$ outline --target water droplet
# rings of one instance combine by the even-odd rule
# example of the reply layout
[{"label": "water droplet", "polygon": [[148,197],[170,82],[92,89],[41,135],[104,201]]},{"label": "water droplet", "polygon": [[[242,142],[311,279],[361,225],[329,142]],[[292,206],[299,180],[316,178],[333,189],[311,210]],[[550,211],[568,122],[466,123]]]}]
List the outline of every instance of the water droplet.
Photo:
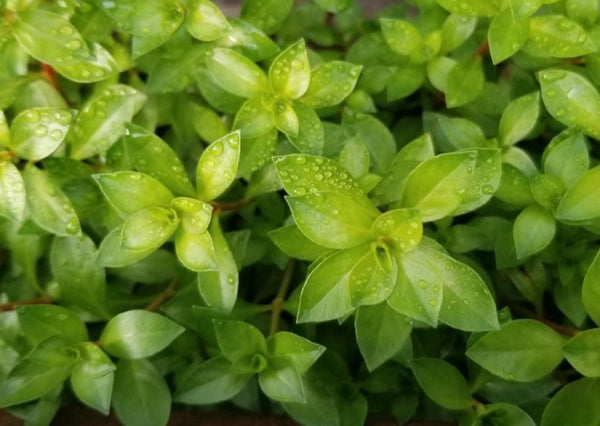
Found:
[{"label": "water droplet", "polygon": [[55,129],[51,131],[50,136],[52,140],[59,141],[63,137],[63,133],[61,130]]},{"label": "water droplet", "polygon": [[78,39],[74,39],[69,41],[65,44],[66,48],[73,51],[78,49],[81,48],[82,44],[81,41],[77,40]]},{"label": "water droplet", "polygon": [[39,113],[37,111],[33,110],[30,110],[25,113],[25,119],[30,122],[34,122],[39,121],[40,117]]},{"label": "water droplet", "polygon": [[38,125],[35,130],[35,134],[39,136],[44,136],[46,135],[48,130],[46,126],[42,125]]},{"label": "water droplet", "polygon": [[422,289],[426,289],[428,286],[427,282],[424,280],[419,280],[418,282],[418,286]]}]

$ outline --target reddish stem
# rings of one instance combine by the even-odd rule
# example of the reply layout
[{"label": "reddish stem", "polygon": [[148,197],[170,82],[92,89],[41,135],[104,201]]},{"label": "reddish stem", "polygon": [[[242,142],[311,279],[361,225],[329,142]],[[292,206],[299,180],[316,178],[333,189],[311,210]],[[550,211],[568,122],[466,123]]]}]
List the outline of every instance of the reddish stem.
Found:
[{"label": "reddish stem", "polygon": [[476,55],[479,56],[483,56],[489,52],[489,44],[487,40],[485,40],[478,48],[476,51]]},{"label": "reddish stem", "polygon": [[53,303],[53,299],[48,296],[44,295],[39,298],[30,300],[11,302],[4,304],[0,304],[0,312],[5,312],[12,311],[21,306],[34,305],[45,304],[49,304]]},{"label": "reddish stem", "polygon": [[58,78],[56,72],[52,66],[48,64],[44,63],[42,63],[42,72],[44,77],[50,82],[53,87],[59,91],[60,91],[60,87],[58,82]]},{"label": "reddish stem", "polygon": [[242,199],[237,201],[227,202],[219,202],[213,201],[209,203],[213,208],[215,212],[226,211],[236,211],[247,205],[251,201],[247,199]]}]

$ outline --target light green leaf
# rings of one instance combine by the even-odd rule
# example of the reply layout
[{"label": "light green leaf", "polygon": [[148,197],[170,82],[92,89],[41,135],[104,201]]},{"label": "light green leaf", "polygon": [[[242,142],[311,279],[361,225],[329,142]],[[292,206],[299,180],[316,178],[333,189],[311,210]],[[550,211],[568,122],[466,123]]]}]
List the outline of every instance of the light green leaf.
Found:
[{"label": "light green leaf", "polygon": [[504,110],[500,121],[498,135],[502,145],[512,145],[526,137],[534,127],[538,119],[540,112],[540,96],[538,91],[530,94],[522,96],[512,101]]},{"label": "light green leaf", "polygon": [[259,373],[258,379],[260,387],[263,393],[273,400],[283,402],[306,402],[302,380],[299,372],[291,362],[286,359],[276,358],[269,359],[269,364],[267,368]]},{"label": "light green leaf", "polygon": [[16,116],[11,124],[10,137],[10,144],[12,148],[19,157],[30,160],[39,160],[49,156],[61,145],[69,128],[72,119],[72,115],[71,111],[55,108],[33,108],[22,112]]},{"label": "light green leaf", "polygon": [[508,7],[499,14],[493,18],[488,29],[488,38],[490,53],[494,64],[497,64],[509,58],[517,52],[526,43],[529,33],[529,20],[519,20],[514,17],[512,8]]},{"label": "light green leaf", "polygon": [[83,83],[91,83],[107,79],[120,71],[119,65],[116,60],[112,57],[108,50],[104,48],[100,43],[91,43],[90,55],[84,60],[76,59],[66,63],[58,63],[54,64],[54,69],[67,78],[76,82]]},{"label": "light green leaf", "polygon": [[361,353],[369,371],[373,371],[397,353],[408,342],[412,329],[412,323],[410,319],[390,307],[385,301],[379,304],[370,306],[364,305],[359,307],[356,313],[355,320],[355,327],[356,339]]},{"label": "light green leaf", "polygon": [[176,230],[179,224],[179,220],[174,210],[162,207],[152,206],[132,214],[123,225],[121,233],[121,247],[126,250],[145,251],[152,249],[156,249],[166,242]]},{"label": "light green leaf", "polygon": [[260,94],[268,88],[268,80],[264,72],[259,67],[246,57],[230,49],[222,48],[216,48],[208,59],[206,63],[208,71],[215,80],[217,84],[227,91],[235,95],[245,98],[250,98]]},{"label": "light green leaf", "polygon": [[442,26],[441,31],[442,46],[441,47],[442,53],[450,52],[455,50],[468,40],[475,30],[477,23],[477,18],[473,17],[465,16],[462,14],[451,14],[447,17]]},{"label": "light green leaf", "polygon": [[562,348],[566,359],[574,368],[586,377],[600,377],[600,329],[592,329],[583,331],[569,340]]},{"label": "light green leaf", "polygon": [[590,265],[585,274],[582,287],[582,297],[583,303],[587,312],[593,321],[598,325],[600,325],[600,285],[597,284],[600,283],[600,251],[599,251]]},{"label": "light green leaf", "polygon": [[106,151],[126,132],[125,124],[130,121],[139,110],[146,99],[146,96],[129,86],[118,84],[102,89],[100,93],[93,97],[82,106],[67,136],[67,140],[71,146],[70,157],[76,159],[88,158]]},{"label": "light green leaf", "polygon": [[540,322],[528,319],[521,319],[506,323],[497,331],[492,331],[488,333],[472,345],[466,352],[467,356],[485,369],[506,380],[522,382],[530,382],[541,378],[551,373],[563,359],[561,347],[566,340],[547,326]]},{"label": "light green leaf", "polygon": [[270,231],[268,235],[275,245],[288,256],[298,259],[312,261],[329,252],[330,250],[322,247],[306,237],[299,229],[296,225],[290,225]]},{"label": "light green leaf", "polygon": [[446,104],[448,108],[455,108],[469,103],[477,98],[483,89],[484,83],[484,75],[480,56],[474,56],[469,59],[459,62],[450,69],[447,76],[445,88]]},{"label": "light green leaf", "polygon": [[257,95],[244,102],[236,113],[233,128],[241,131],[244,140],[248,138],[255,138],[260,137],[268,139],[266,135],[275,129],[275,123],[273,114],[274,104],[273,99],[269,96]]},{"label": "light green leaf", "polygon": [[500,12],[500,8],[502,4],[502,0],[437,0],[437,3],[445,9],[452,13],[460,14],[470,16],[495,16]]},{"label": "light green leaf", "polygon": [[566,0],[565,4],[567,13],[570,18],[585,26],[590,26],[597,20],[600,13],[600,5],[595,0]]},{"label": "light green leaf", "polygon": [[395,52],[401,55],[409,57],[413,60],[418,60],[422,54],[424,43],[423,37],[418,29],[408,21],[396,19],[382,18],[380,21],[381,30],[384,38],[389,47]]},{"label": "light green leaf", "polygon": [[101,190],[111,205],[124,214],[129,215],[149,207],[156,206],[168,206],[173,199],[173,195],[164,185],[154,178],[144,173],[123,171],[93,175]]},{"label": "light green leaf", "polygon": [[299,100],[304,103],[313,108],[323,108],[339,104],[353,91],[361,71],[362,66],[343,61],[329,61],[317,65],[312,71],[310,78],[310,83],[306,92]]},{"label": "light green leaf", "polygon": [[130,265],[148,256],[157,250],[155,247],[151,247],[145,250],[130,250],[123,247],[121,243],[122,239],[122,227],[117,227],[106,235],[99,248],[96,262],[98,266],[105,268],[106,267],[118,268]]},{"label": "light green leaf", "polygon": [[379,216],[373,224],[372,231],[376,238],[382,239],[390,244],[392,248],[398,252],[402,252],[409,251],[417,246],[421,241],[423,230],[418,210],[414,209],[395,209],[387,212]]},{"label": "light green leaf", "polygon": [[298,117],[293,108],[290,102],[281,102],[276,102],[273,113],[274,122],[279,131],[291,138],[297,137],[299,132],[299,122]]},{"label": "light green leaf", "polygon": [[214,320],[214,325],[216,333],[217,341],[221,354],[227,359],[233,363],[235,363],[245,356],[257,354],[266,355],[267,351],[267,345],[265,337],[257,328],[252,325],[242,321],[236,321]]},{"label": "light green leaf", "polygon": [[16,166],[10,162],[6,161],[0,161],[0,216],[20,223],[24,219],[26,208],[26,197],[24,180]]},{"label": "light green leaf", "polygon": [[571,424],[592,425],[600,422],[600,381],[596,378],[582,378],[563,387],[550,401],[544,411],[541,421],[541,426],[562,426],[566,424]]},{"label": "light green leaf", "polygon": [[216,258],[215,251],[212,239],[208,232],[199,233],[189,232],[181,228],[175,233],[175,248],[176,254],[180,262],[187,268],[193,271],[215,270],[218,268]]},{"label": "light green leaf", "polygon": [[235,131],[215,141],[206,148],[198,162],[196,170],[196,182],[198,189],[198,195],[201,200],[205,201],[209,201],[219,196],[229,187],[236,177],[240,154],[240,131]]},{"label": "light green leaf", "polygon": [[481,424],[485,424],[488,422],[493,422],[492,424],[500,426],[535,426],[536,424],[534,420],[524,411],[515,405],[504,403],[485,404],[485,408],[477,416],[477,420]]},{"label": "light green leaf", "polygon": [[97,346],[91,342],[85,342],[77,346],[81,357],[74,366],[71,375],[70,381],[73,392],[81,402],[88,406],[97,410],[106,416],[109,412],[113,387],[114,373],[116,367],[111,361],[109,357]]},{"label": "light green leaf", "polygon": [[51,181],[46,171],[43,171],[34,166],[28,166],[24,172],[23,175],[27,197],[27,203],[31,217],[35,223],[43,229],[51,233],[62,236],[69,236],[80,232],[80,225],[78,217],[69,198]]},{"label": "light green leaf", "polygon": [[77,343],[88,340],[88,332],[82,320],[72,311],[60,306],[48,305],[20,306],[17,311],[20,324],[27,339],[35,346],[52,336],[58,336],[67,343]]},{"label": "light green leaf", "polygon": [[112,355],[122,358],[131,359],[136,359],[148,357],[162,350],[184,331],[184,328],[162,315],[144,310],[131,310],[119,314],[110,319],[104,328],[99,340],[100,346]]},{"label": "light green leaf", "polygon": [[241,16],[242,19],[252,24],[266,33],[271,34],[280,28],[287,18],[293,7],[293,0],[247,0],[242,3]]},{"label": "light green leaf", "polygon": [[218,216],[215,216],[212,221],[209,230],[213,243],[217,266],[216,270],[202,271],[198,273],[197,280],[199,291],[202,297],[208,306],[224,312],[230,312],[235,304],[237,296],[239,279],[236,262],[224,236],[221,229]]},{"label": "light green leaf", "polygon": [[416,65],[407,64],[398,68],[390,77],[386,86],[386,95],[389,102],[408,97],[420,88],[424,81],[426,76],[426,70],[424,66],[420,64]]},{"label": "light green leaf", "polygon": [[328,12],[335,13],[341,12],[348,8],[351,3],[351,0],[314,0],[315,4],[319,6],[322,9]]},{"label": "light green leaf", "polygon": [[552,214],[542,207],[534,203],[528,207],[519,214],[515,221],[513,229],[513,236],[515,243],[517,257],[521,259],[525,257],[539,252],[545,248],[553,240],[556,230],[556,223]]},{"label": "light green leaf", "polygon": [[487,140],[481,128],[471,120],[457,117],[448,117],[441,114],[426,111],[423,115],[424,130],[430,133],[437,147],[442,151],[447,152],[458,151],[462,149],[471,148],[484,147],[488,146]]},{"label": "light green leaf", "polygon": [[367,148],[362,142],[354,138],[351,138],[345,143],[340,152],[338,160],[339,164],[351,174],[355,179],[362,179],[368,174],[370,167],[370,156]]},{"label": "light green leaf", "polygon": [[325,191],[296,196],[288,196],[286,199],[298,228],[310,239],[321,246],[329,248],[349,248],[358,246],[373,239],[370,232],[372,223],[379,213],[374,207],[359,203],[346,195],[335,192]]},{"label": "light green leaf", "polygon": [[230,30],[230,26],[225,17],[217,6],[212,2],[208,0],[194,0],[188,9],[188,14],[185,25],[188,32],[195,38],[202,41],[214,41],[225,35]]},{"label": "light green leaf", "polygon": [[[9,128],[8,123],[6,119],[5,113],[0,109],[0,147],[9,147],[10,139]],[[32,85],[34,84],[36,83],[32,83]],[[39,80],[42,81],[44,80]]]},{"label": "light green leaf", "polygon": [[304,39],[300,40],[292,44],[279,54],[274,60],[269,69],[269,82],[274,92],[285,99],[296,99],[302,96],[306,92],[310,82],[311,72]]},{"label": "light green leaf", "polygon": [[113,406],[117,417],[125,424],[129,426],[165,426],[169,418],[171,407],[171,394],[166,382],[149,360],[144,359],[136,360],[121,359],[118,364],[114,379]]},{"label": "light green leaf", "polygon": [[585,31],[580,25],[564,16],[558,15],[541,15],[530,18],[529,23],[529,36],[528,40],[523,47],[524,51],[534,56],[545,57],[568,58],[585,55],[597,51],[596,47]]},{"label": "light green leaf", "polygon": [[[544,151],[542,159],[545,173],[556,176],[565,188],[570,188],[581,176],[587,172],[590,164],[590,159],[585,136],[578,131],[567,130],[552,139]],[[565,161],[566,158],[572,159],[569,161]]]},{"label": "light green leaf", "polygon": [[288,140],[302,153],[320,155],[323,151],[325,142],[324,137],[324,130],[320,118],[312,108],[299,101],[292,102],[294,112],[298,120],[298,130],[297,135],[287,134]]},{"label": "light green leaf", "polygon": [[181,229],[188,233],[195,234],[203,234],[208,228],[212,217],[213,207],[209,204],[192,198],[178,197],[171,200],[171,208],[176,211],[180,219]]},{"label": "light green leaf", "polygon": [[575,72],[549,68],[538,72],[544,105],[550,114],[559,121],[569,127],[576,127],[586,134],[600,140],[600,123],[596,118],[600,113],[600,95],[594,85],[585,77]]},{"label": "light green leaf", "polygon": [[414,358],[410,360],[410,365],[415,376],[420,386],[428,397],[441,406],[451,410],[460,410],[468,408],[472,403],[469,387],[465,379],[458,369],[451,364],[443,360],[434,358]]},{"label": "light green leaf", "polygon": [[310,341],[302,337],[291,332],[281,331],[269,338],[267,342],[269,356],[288,360],[298,371],[301,374],[307,371],[325,351],[325,347]]},{"label": "light green leaf", "polygon": [[600,166],[597,166],[586,173],[573,184],[567,191],[562,198],[555,213],[556,219],[567,221],[583,221],[593,219],[600,216],[600,203],[598,203],[600,195]]}]

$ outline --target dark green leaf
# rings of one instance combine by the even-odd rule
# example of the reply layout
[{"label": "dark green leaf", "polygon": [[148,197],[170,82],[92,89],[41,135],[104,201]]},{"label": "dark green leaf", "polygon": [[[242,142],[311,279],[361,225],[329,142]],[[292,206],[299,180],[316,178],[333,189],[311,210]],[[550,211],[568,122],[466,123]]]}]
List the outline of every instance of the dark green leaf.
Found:
[{"label": "dark green leaf", "polygon": [[578,371],[585,376],[590,377],[600,377],[600,329],[591,329],[582,332],[569,340],[563,347],[563,352],[568,362]]},{"label": "dark green leaf", "polygon": [[513,229],[513,236],[515,243],[517,257],[520,259],[539,252],[549,245],[554,237],[556,230],[556,223],[552,214],[542,207],[534,203],[521,212],[516,218]]},{"label": "dark green leaf", "polygon": [[600,286],[597,285],[600,280],[600,251],[599,251],[587,270],[583,281],[582,292],[582,297],[583,303],[587,312],[596,324],[600,324]]},{"label": "dark green leaf", "polygon": [[415,358],[410,361],[410,365],[416,378],[426,395],[439,405],[452,410],[459,410],[467,408],[471,405],[472,401],[468,385],[466,381],[458,369],[451,364],[440,359],[430,358]]},{"label": "dark green leaf", "polygon": [[592,425],[600,422],[600,380],[593,378],[583,378],[567,385],[558,392],[550,401],[544,411],[541,422],[541,426],[561,426],[567,424],[571,424]]},{"label": "dark green leaf", "polygon": [[60,306],[47,305],[20,306],[17,311],[20,324],[28,340],[35,346],[52,336],[58,336],[67,343],[77,343],[88,340],[88,333],[84,323],[74,312]]}]

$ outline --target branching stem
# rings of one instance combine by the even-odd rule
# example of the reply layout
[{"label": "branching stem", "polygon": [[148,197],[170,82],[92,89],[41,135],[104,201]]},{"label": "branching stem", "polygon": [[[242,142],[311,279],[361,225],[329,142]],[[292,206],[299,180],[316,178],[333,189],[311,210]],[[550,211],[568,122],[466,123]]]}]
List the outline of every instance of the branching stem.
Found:
[{"label": "branching stem", "polygon": [[280,315],[284,307],[285,298],[289,290],[295,267],[295,260],[291,257],[287,264],[277,293],[271,304],[272,308],[269,337],[274,335],[278,331]]},{"label": "branching stem", "polygon": [[34,305],[45,304],[49,304],[53,303],[53,299],[47,295],[43,295],[40,297],[35,299],[20,301],[11,302],[3,304],[0,304],[0,312],[5,312],[12,311],[21,306]]},{"label": "branching stem", "polygon": [[174,296],[176,292],[179,280],[179,276],[175,275],[168,286],[154,298],[151,302],[145,309],[148,311],[154,312],[158,310],[160,307]]}]

